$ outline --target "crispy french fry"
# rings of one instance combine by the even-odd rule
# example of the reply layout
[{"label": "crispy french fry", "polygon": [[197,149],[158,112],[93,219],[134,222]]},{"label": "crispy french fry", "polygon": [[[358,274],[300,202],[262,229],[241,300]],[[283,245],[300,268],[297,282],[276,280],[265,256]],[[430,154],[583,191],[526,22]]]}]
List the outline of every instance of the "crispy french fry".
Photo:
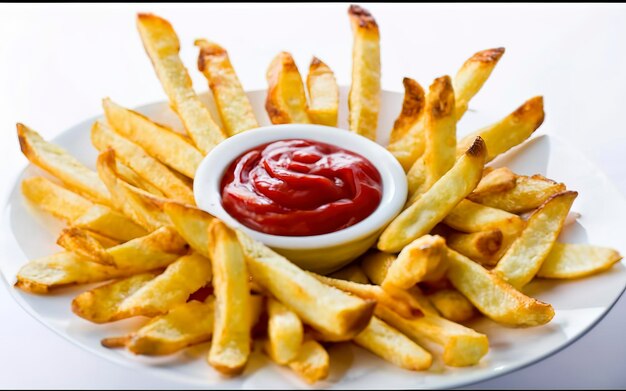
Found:
[{"label": "crispy french fry", "polygon": [[446,236],[446,243],[449,247],[458,252],[479,263],[484,266],[493,266],[498,263],[499,257],[503,248],[504,240],[504,235],[500,229],[470,233],[453,232]]},{"label": "crispy french fry", "polygon": [[134,171],[125,165],[118,161],[117,160],[116,165],[117,171],[121,179],[130,184],[151,193],[156,195],[163,196],[162,192],[149,182],[141,177]]},{"label": "crispy french fry", "polygon": [[[287,365],[307,383],[312,384],[327,377],[329,372],[330,361],[329,356],[324,347],[314,340],[307,340],[302,345],[296,357],[291,361]],[[272,351],[269,347],[269,342],[265,341],[263,345],[264,351],[273,361],[278,362],[273,355]]]},{"label": "crispy french fry", "polygon": [[350,281],[362,284],[369,284],[370,282],[366,275],[362,269],[358,264],[351,264],[329,275],[332,278]]},{"label": "crispy french fry", "polygon": [[392,252],[399,251],[407,244],[413,240],[429,232],[439,222],[462,200],[472,191],[480,180],[485,157],[487,153],[484,142],[478,137],[475,142],[450,170],[413,204],[392,221],[379,238],[378,245],[379,250]]},{"label": "crispy french fry", "polygon": [[150,155],[166,165],[190,178],[194,177],[195,171],[202,159],[202,155],[193,145],[180,135],[169,129],[152,121],[148,118],[134,111],[121,107],[106,97],[103,101],[103,106],[107,121],[115,131],[132,142],[137,144]]},{"label": "crispy french fry", "polygon": [[58,185],[43,177],[32,177],[23,179],[21,186],[22,192],[27,199],[43,210],[67,222],[71,222],[78,218],[92,207],[93,203],[82,197]]},{"label": "crispy french fry", "polygon": [[482,87],[506,50],[502,48],[487,49],[476,53],[464,63],[457,73],[454,79],[454,87],[457,104],[456,102],[455,116],[459,121],[467,109],[469,101]]},{"label": "crispy french fry", "polygon": [[285,52],[281,52],[271,62],[266,73],[266,77],[268,84],[268,90],[265,107],[272,124],[302,123],[307,124],[311,122],[307,113],[307,105],[304,87],[302,79],[294,60],[290,53]]},{"label": "crispy french fry", "polygon": [[486,231],[496,229],[500,229],[503,233],[510,232],[516,233],[521,231],[526,223],[517,215],[494,208],[475,203],[466,199],[461,201],[444,219],[445,224],[457,230],[468,233]]},{"label": "crispy french fry", "polygon": [[67,227],[62,230],[61,234],[57,240],[57,244],[67,250],[82,256],[91,261],[105,265],[115,265],[112,257],[100,243],[83,229],[75,227]]},{"label": "crispy french fry", "polygon": [[570,191],[566,191],[555,195],[550,198],[531,215],[524,230],[502,257],[493,271],[510,284],[518,289],[529,283],[539,270],[543,262],[549,254],[561,231],[565,219],[578,193]]},{"label": "crispy french fry", "polygon": [[268,345],[265,349],[272,350],[270,354],[277,363],[284,365],[296,358],[301,348],[303,341],[303,326],[301,321],[295,313],[274,299],[269,298],[267,302],[267,310],[269,318],[268,323]]},{"label": "crispy french fry", "polygon": [[534,175],[530,177],[524,176],[518,176],[515,181],[515,185],[510,189],[502,191],[486,192],[475,194],[470,194],[467,198],[473,201],[484,205],[504,210],[513,213],[521,213],[529,211],[538,207],[544,203],[547,199],[556,194],[565,191],[566,187],[564,184],[555,182],[540,175]]},{"label": "crispy french fry", "polygon": [[206,212],[194,207],[174,202],[168,202],[163,207],[164,211],[168,216],[181,236],[185,239],[194,250],[206,257],[210,258],[209,247],[209,238],[207,234],[209,228],[215,218]]},{"label": "crispy french fry", "polygon": [[306,84],[309,95],[309,104],[307,108],[307,112],[309,117],[313,123],[329,126],[337,126],[339,102],[339,89],[333,72],[326,64],[316,57],[313,57],[309,67]]},{"label": "crispy french fry", "polygon": [[489,171],[488,173],[483,172],[483,177],[475,189],[468,197],[470,200],[473,197],[481,195],[506,191],[515,187],[517,177],[511,170],[506,167],[500,167]]},{"label": "crispy french fry", "polygon": [[82,228],[119,240],[123,242],[137,238],[145,235],[149,232],[125,216],[105,206],[95,204],[79,217],[71,223],[76,227]]},{"label": "crispy french fry", "polygon": [[84,230],[85,233],[89,236],[97,241],[100,245],[106,249],[116,246],[122,243],[122,241],[116,240],[92,231]]},{"label": "crispy french fry", "polygon": [[445,318],[451,321],[459,323],[468,321],[476,315],[475,308],[469,300],[458,291],[454,289],[443,289],[427,295],[427,297],[440,314]]},{"label": "crispy french fry", "polygon": [[457,143],[457,156],[461,155],[477,136],[483,138],[487,146],[488,153],[486,163],[494,159],[494,158],[526,140],[543,122],[544,118],[543,99],[540,95],[528,100],[521,106],[502,120],[479,130],[466,136]]},{"label": "crispy french fry", "polygon": [[349,120],[350,130],[375,141],[380,105],[380,93],[381,89],[380,82],[381,73],[380,56],[380,41],[378,25],[373,17],[368,11],[357,5],[351,5],[348,12],[353,33],[352,72],[352,82],[349,94]]},{"label": "crispy french fry", "polygon": [[243,252],[234,232],[219,220],[214,220],[208,230],[209,242],[209,252],[211,256],[213,266],[214,280],[213,285],[216,298],[216,311],[214,333],[211,347],[208,357],[209,363],[217,370],[228,375],[234,375],[243,371],[250,353],[251,338],[250,303],[250,294],[248,284],[248,274]]},{"label": "crispy french fry", "polygon": [[595,274],[606,270],[622,259],[620,253],[613,249],[583,244],[570,244],[556,242],[537,273],[537,277],[556,279],[571,279],[583,277]]},{"label": "crispy french fry", "polygon": [[191,188],[187,183],[177,176],[168,168],[157,160],[149,156],[142,148],[114,132],[104,123],[98,121],[92,126],[91,137],[92,143],[101,153],[110,148],[114,149],[116,158],[129,167],[161,191],[168,197],[188,203],[194,204],[195,202]]},{"label": "crispy french fry", "polygon": [[227,51],[218,44],[202,39],[197,39],[194,44],[201,49],[198,58],[198,68],[207,79],[215,100],[224,128],[230,136],[259,126],[254,114],[249,100],[231,64]]},{"label": "crispy french fry", "polygon": [[416,371],[428,369],[432,363],[432,358],[431,354],[406,336],[377,317],[372,317],[368,326],[359,334],[354,339],[355,343],[397,366],[406,369]]},{"label": "crispy french fry", "polygon": [[417,123],[423,114],[426,102],[424,90],[418,82],[410,78],[406,77],[403,78],[404,94],[401,112],[395,121],[390,136],[390,146],[401,141]]},{"label": "crispy french fry", "polygon": [[299,316],[302,321],[320,332],[338,339],[349,340],[365,328],[369,322],[373,312],[375,302],[351,296],[335,288],[330,287],[319,281],[261,243],[260,244],[238,230],[237,234],[245,255],[250,273],[257,284],[267,289],[280,301]]},{"label": "crispy french fry", "polygon": [[548,323],[554,317],[554,309],[550,305],[529,297],[518,291],[497,275],[490,272],[477,263],[452,250],[448,249],[445,254],[449,264],[447,276],[454,286],[458,290],[483,314],[496,322],[510,326],[536,326]]},{"label": "crispy french fry", "polygon": [[63,149],[55,144],[47,142],[35,131],[22,124],[17,123],[17,131],[21,149],[30,162],[38,166],[58,178],[71,190],[76,192],[94,202],[100,203],[105,205],[112,206],[112,202],[109,192],[96,173],[86,167]]},{"label": "crispy french fry", "polygon": [[387,289],[391,286],[403,289],[408,289],[417,283],[428,279],[429,275],[438,269],[442,258],[442,253],[445,247],[445,240],[440,236],[424,235],[404,247],[395,261],[391,263],[387,271],[386,276],[381,285],[383,289]]},{"label": "crispy french fry", "polygon": [[177,36],[171,24],[164,19],[152,14],[138,14],[137,25],[145,50],[150,58],[156,73],[170,102],[171,107],[176,111],[194,143],[200,151],[206,154],[227,136],[214,120],[208,109],[200,100],[193,89],[191,79],[179,56],[180,44]]}]

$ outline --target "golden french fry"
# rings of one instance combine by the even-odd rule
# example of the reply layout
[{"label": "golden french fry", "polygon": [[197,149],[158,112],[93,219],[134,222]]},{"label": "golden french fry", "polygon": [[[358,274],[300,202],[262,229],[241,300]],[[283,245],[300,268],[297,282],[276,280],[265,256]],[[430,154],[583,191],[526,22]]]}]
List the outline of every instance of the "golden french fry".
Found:
[{"label": "golden french fry", "polygon": [[250,129],[259,127],[250,103],[230,61],[227,51],[218,44],[202,39],[197,39],[194,44],[201,49],[198,58],[198,68],[207,79],[226,132],[230,135],[237,134]]},{"label": "golden french fry", "polygon": [[390,134],[389,146],[395,145],[406,137],[424,113],[426,99],[424,90],[418,82],[411,78],[403,77],[404,94],[401,112],[395,121]]},{"label": "golden french fry", "polygon": [[502,167],[500,168],[492,169],[487,173],[483,172],[483,177],[475,189],[467,198],[471,199],[476,196],[481,196],[484,194],[496,193],[509,190],[515,187],[517,176],[511,170],[506,167]]},{"label": "golden french fry", "polygon": [[372,317],[368,326],[359,334],[353,340],[356,344],[368,350],[395,365],[405,369],[416,371],[427,369],[432,365],[432,358],[431,354],[406,336],[377,317]]},{"label": "golden french fry", "polygon": [[459,367],[464,366],[476,365],[488,351],[489,345],[487,336],[485,335],[436,315],[426,315],[422,318],[412,319],[406,319],[384,306],[378,306],[375,312],[377,316],[416,342],[422,344],[433,342],[443,347],[443,360],[446,365]]},{"label": "golden french fry", "polygon": [[521,143],[529,137],[543,122],[544,118],[543,99],[540,95],[528,100],[521,106],[502,120],[484,128],[478,130],[466,136],[457,143],[457,155],[461,155],[477,136],[483,138],[487,146],[488,153],[486,162],[490,161],[500,154]]},{"label": "golden french fry", "polygon": [[307,124],[311,122],[307,113],[307,105],[304,87],[302,79],[294,60],[290,53],[285,52],[281,52],[271,62],[266,73],[266,77],[268,84],[268,89],[265,107],[272,124],[302,123]]},{"label": "golden french fry", "polygon": [[113,206],[109,192],[96,173],[86,167],[63,149],[55,144],[47,142],[35,131],[22,124],[17,123],[17,131],[21,149],[30,162],[38,166],[58,178],[72,191],[76,192],[94,202],[100,203],[109,206]]},{"label": "golden french fry", "polygon": [[497,48],[484,50],[476,53],[464,63],[457,73],[454,79],[454,89],[456,97],[456,102],[455,116],[459,121],[467,109],[469,101],[482,87],[506,50],[501,47]]},{"label": "golden french fry", "polygon": [[554,317],[554,309],[550,305],[529,297],[520,292],[497,275],[487,270],[479,264],[452,250],[448,249],[445,254],[449,264],[447,276],[456,289],[460,291],[482,314],[499,323],[510,326],[536,326],[548,323]]},{"label": "golden french fry", "polygon": [[313,57],[310,65],[306,83],[309,96],[309,104],[307,108],[307,113],[312,123],[330,126],[337,126],[339,103],[339,89],[333,72],[326,64],[316,57]]},{"label": "golden french fry", "polygon": [[248,274],[243,252],[234,232],[219,220],[213,220],[207,232],[214,277],[213,285],[216,298],[216,311],[214,333],[211,347],[208,357],[209,363],[217,370],[228,375],[234,375],[243,371],[249,356],[251,343],[250,298],[248,283]]},{"label": "golden french fry", "polygon": [[570,191],[566,191],[553,196],[534,212],[528,220],[526,227],[499,261],[493,272],[518,289],[529,283],[539,270],[543,262],[549,254],[561,231],[565,219],[578,193]]},{"label": "golden french fry", "polygon": [[116,240],[92,231],[84,230],[85,233],[89,236],[97,241],[100,245],[106,249],[116,246],[122,243],[122,241]]},{"label": "golden french fry", "polygon": [[348,98],[349,110],[349,120],[350,130],[375,141],[379,114],[381,89],[380,82],[381,73],[380,56],[380,41],[378,25],[372,15],[362,7],[355,5],[351,5],[348,12],[353,33],[352,72],[352,82]]},{"label": "golden french fry", "polygon": [[[324,347],[314,340],[307,340],[302,344],[297,356],[286,365],[308,383],[312,384],[327,377],[329,372],[329,356]],[[272,351],[269,347],[269,341],[265,341],[263,345],[264,351],[273,361],[278,362],[274,356]]]},{"label": "golden french fry", "polygon": [[76,227],[86,229],[123,242],[143,236],[148,233],[144,228],[125,216],[105,206],[95,204],[79,217],[71,223]]},{"label": "golden french fry", "polygon": [[428,298],[440,314],[445,318],[451,321],[459,323],[468,321],[476,315],[475,308],[469,300],[458,291],[454,289],[443,289],[427,295]]},{"label": "golden french fry", "polygon": [[389,226],[384,230],[378,241],[378,248],[383,251],[393,252],[400,251],[405,245],[427,233],[438,223],[462,200],[474,189],[481,177],[485,157],[487,153],[484,142],[478,137],[475,142],[447,173],[414,203],[391,222]]},{"label": "golden french fry", "polygon": [[130,184],[151,193],[156,195],[163,196],[162,192],[149,182],[141,177],[134,171],[122,163],[117,160],[116,165],[117,171],[121,179]]},{"label": "golden french fry", "polygon": [[164,164],[190,178],[194,177],[196,169],[202,160],[202,154],[189,142],[183,137],[174,131],[152,121],[148,118],[134,111],[121,107],[106,97],[103,101],[103,106],[107,121],[114,130],[132,142],[140,146],[144,151]]},{"label": "golden french fry", "polygon": [[190,137],[199,150],[206,154],[227,136],[214,120],[208,109],[200,100],[193,89],[191,79],[179,56],[180,45],[177,35],[170,23],[164,19],[152,14],[138,14],[137,25],[144,47],[174,111],[178,114]]},{"label": "golden french fry", "polygon": [[537,277],[556,279],[573,279],[592,275],[606,270],[622,259],[621,254],[613,249],[583,244],[569,244],[556,242],[537,273]]},{"label": "golden french fry", "polygon": [[366,275],[362,269],[358,264],[351,264],[335,272],[330,274],[329,277],[336,279],[346,280],[362,284],[369,284],[370,282]]},{"label": "golden french fry", "polygon": [[538,207],[544,203],[547,199],[556,194],[565,191],[566,187],[564,184],[555,182],[540,175],[534,175],[530,177],[526,176],[517,176],[514,187],[508,190],[493,192],[485,192],[477,194],[470,194],[467,198],[473,201],[484,205],[504,210],[513,213],[521,213],[529,211]]},{"label": "golden french fry", "polygon": [[324,284],[315,278],[259,242],[255,241],[241,232],[237,231],[238,238],[242,246],[250,273],[255,281],[270,292],[282,303],[297,314],[302,321],[322,333],[338,339],[348,340],[365,328],[369,322],[373,312],[375,302],[358,298]]},{"label": "golden french fry", "polygon": [[454,232],[446,236],[446,244],[452,249],[485,266],[493,266],[497,264],[503,248],[504,240],[504,235],[500,229],[470,233]]},{"label": "golden french fry", "polygon": [[442,253],[445,247],[445,240],[440,236],[424,235],[404,247],[398,256],[396,260],[392,262],[381,285],[384,289],[388,289],[390,286],[402,289],[408,289],[417,283],[428,279],[429,275],[438,269],[442,258]]},{"label": "golden french fry", "polygon": [[445,224],[459,231],[470,233],[499,229],[504,233],[510,232],[517,233],[521,231],[526,223],[517,215],[494,208],[475,203],[466,199],[461,201],[444,219]]},{"label": "golden french fry", "polygon": [[210,226],[215,218],[206,212],[192,206],[174,202],[168,202],[163,207],[164,211],[170,219],[179,233],[189,244],[194,250],[206,257],[210,258],[209,247],[210,245],[207,233]]},{"label": "golden french fry", "polygon": [[270,354],[277,363],[284,365],[296,358],[302,346],[303,340],[303,326],[301,321],[295,313],[274,299],[269,298],[267,303],[268,321],[268,344],[265,349],[272,350]]},{"label": "golden french fry", "polygon": [[91,261],[105,265],[115,265],[112,257],[100,243],[100,242],[91,236],[83,229],[75,227],[67,227],[62,230],[61,234],[57,240],[57,244],[67,250],[82,256]]},{"label": "golden french fry", "polygon": [[143,178],[157,188],[168,197],[188,203],[193,204],[195,203],[192,191],[190,185],[177,176],[168,168],[157,160],[149,156],[142,148],[114,132],[105,124],[97,120],[92,127],[91,136],[92,143],[101,153],[110,148],[114,149],[116,158],[128,166]]},{"label": "golden french fry", "polygon": [[43,177],[32,177],[23,179],[21,185],[22,192],[27,199],[43,210],[67,222],[71,222],[78,218],[92,207],[93,203],[82,197],[58,185]]}]

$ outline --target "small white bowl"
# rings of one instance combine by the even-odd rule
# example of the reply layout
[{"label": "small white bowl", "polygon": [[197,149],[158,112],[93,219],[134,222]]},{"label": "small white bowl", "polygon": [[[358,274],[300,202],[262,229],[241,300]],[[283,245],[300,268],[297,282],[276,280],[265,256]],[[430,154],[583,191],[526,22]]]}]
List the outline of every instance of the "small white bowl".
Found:
[{"label": "small white bowl", "polygon": [[[366,138],[343,129],[317,125],[290,124],[263,127],[247,131],[231,137],[217,145],[203,160],[197,170],[194,181],[194,194],[197,206],[222,220],[230,226],[244,232],[267,245],[304,269],[322,273],[329,273],[345,265],[369,249],[389,222],[401,211],[407,196],[407,185],[405,173],[393,155],[380,145]],[[382,199],[376,210],[369,216],[355,225],[332,233],[310,236],[285,236],[271,235],[253,230],[243,225],[225,211],[221,202],[220,182],[224,173],[233,161],[243,153],[260,145],[284,139],[306,139],[331,144],[359,154],[368,159],[379,171],[382,181]]]}]

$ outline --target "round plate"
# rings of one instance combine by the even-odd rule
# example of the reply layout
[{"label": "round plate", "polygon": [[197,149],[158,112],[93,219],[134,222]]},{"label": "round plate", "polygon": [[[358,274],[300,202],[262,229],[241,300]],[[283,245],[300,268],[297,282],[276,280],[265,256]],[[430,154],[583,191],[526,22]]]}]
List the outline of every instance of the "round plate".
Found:
[{"label": "round plate", "polygon": [[[444,388],[457,387],[508,373],[551,355],[581,337],[606,314],[622,293],[626,285],[626,269],[623,261],[607,272],[580,280],[566,281],[536,280],[524,288],[524,293],[554,305],[556,317],[546,326],[522,329],[505,328],[486,319],[479,319],[467,325],[489,336],[490,350],[477,367],[453,368],[444,366],[438,357],[440,350],[435,346],[424,346],[434,352],[435,361],[429,371],[413,372],[398,368],[349,342],[330,346],[331,366],[329,377],[314,387],[357,388]],[[89,287],[81,286],[62,290],[46,297],[29,294],[13,288],[9,289],[22,307],[36,319],[70,341],[106,359],[179,382],[181,386],[193,385],[208,388],[282,388],[308,387],[288,369],[272,363],[256,348],[243,375],[230,379],[223,378],[205,362],[208,344],[198,345],[171,356],[155,358],[135,356],[123,350],[112,350],[101,347],[100,340],[105,337],[121,335],[134,329],[145,322],[146,318],[135,318],[104,325],[92,324],[74,315],[69,307],[72,298]],[[577,221],[565,227],[559,239],[564,242],[587,243],[612,247],[625,254],[621,223],[626,220],[626,204],[621,195],[602,173],[576,151],[563,142],[542,131],[531,140],[493,161],[494,166],[507,166],[519,174],[541,174],[567,184],[568,188],[580,192],[572,210],[582,215]],[[8,196],[0,226],[0,249],[4,255],[0,260],[0,267],[6,283],[13,284],[18,270],[27,260],[48,255],[61,250],[54,244],[63,224],[27,203],[20,191],[20,181],[26,177],[45,174],[36,167],[28,166],[17,179]],[[97,154],[89,140],[90,126],[96,118],[92,118],[67,130],[54,140],[89,167],[94,168]],[[384,91],[378,130],[389,130],[401,107],[402,94]],[[159,122],[181,129],[180,124],[165,101],[141,107],[137,110]],[[496,119],[497,115],[470,111],[459,125],[459,135],[467,133]],[[269,124],[264,108],[265,91],[253,91],[248,94],[261,125]],[[342,88],[340,126],[347,129],[346,112],[346,89]],[[205,100],[217,116],[209,97],[202,95]],[[386,135],[380,134],[379,141],[385,142]]]}]

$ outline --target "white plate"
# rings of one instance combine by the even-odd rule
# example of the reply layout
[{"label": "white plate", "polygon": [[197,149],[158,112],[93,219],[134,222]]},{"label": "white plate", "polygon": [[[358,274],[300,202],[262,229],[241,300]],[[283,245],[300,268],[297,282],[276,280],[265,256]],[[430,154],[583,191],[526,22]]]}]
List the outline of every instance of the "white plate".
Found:
[{"label": "white plate", "polygon": [[[626,269],[623,261],[608,272],[576,281],[535,281],[524,289],[525,293],[553,305],[557,315],[547,326],[525,329],[505,328],[483,318],[469,325],[489,336],[490,350],[478,366],[467,368],[449,368],[436,359],[430,371],[410,372],[391,365],[358,347],[345,343],[330,347],[331,371],[327,380],[319,383],[314,387],[357,388],[433,388],[456,387],[502,375],[551,355],[579,338],[601,319],[618,299],[626,285]],[[70,309],[70,300],[86,287],[76,287],[46,296],[31,295],[12,288],[11,292],[20,305],[36,319],[70,341],[106,359],[179,382],[183,386],[211,388],[290,388],[307,386],[287,369],[273,365],[256,349],[243,376],[225,380],[204,361],[207,343],[172,356],[159,358],[136,357],[121,350],[110,350],[99,346],[103,337],[120,335],[143,323],[146,319],[130,319],[106,325],[94,325],[75,316]],[[626,220],[626,204],[621,195],[601,172],[576,151],[557,138],[543,134],[499,158],[493,165],[507,165],[520,174],[540,173],[567,184],[568,188],[580,191],[572,209],[582,215],[577,222],[565,228],[559,240],[610,246],[625,254],[622,222]],[[28,260],[61,251],[54,243],[63,224],[30,206],[19,192],[21,178],[43,174],[39,169],[30,166],[22,172],[9,193],[0,226],[0,268],[7,283],[13,284],[18,268]],[[88,166],[94,168],[96,153],[88,140],[92,118],[69,129],[54,140]],[[384,91],[379,129],[389,129],[400,109],[402,94]],[[157,103],[142,107],[138,110],[154,119],[180,129],[180,125],[166,103]],[[460,134],[467,133],[506,113],[470,113],[460,122]],[[265,91],[256,91],[249,94],[255,110],[263,125],[269,123],[263,108]],[[340,126],[346,127],[345,92],[343,88]]]}]

